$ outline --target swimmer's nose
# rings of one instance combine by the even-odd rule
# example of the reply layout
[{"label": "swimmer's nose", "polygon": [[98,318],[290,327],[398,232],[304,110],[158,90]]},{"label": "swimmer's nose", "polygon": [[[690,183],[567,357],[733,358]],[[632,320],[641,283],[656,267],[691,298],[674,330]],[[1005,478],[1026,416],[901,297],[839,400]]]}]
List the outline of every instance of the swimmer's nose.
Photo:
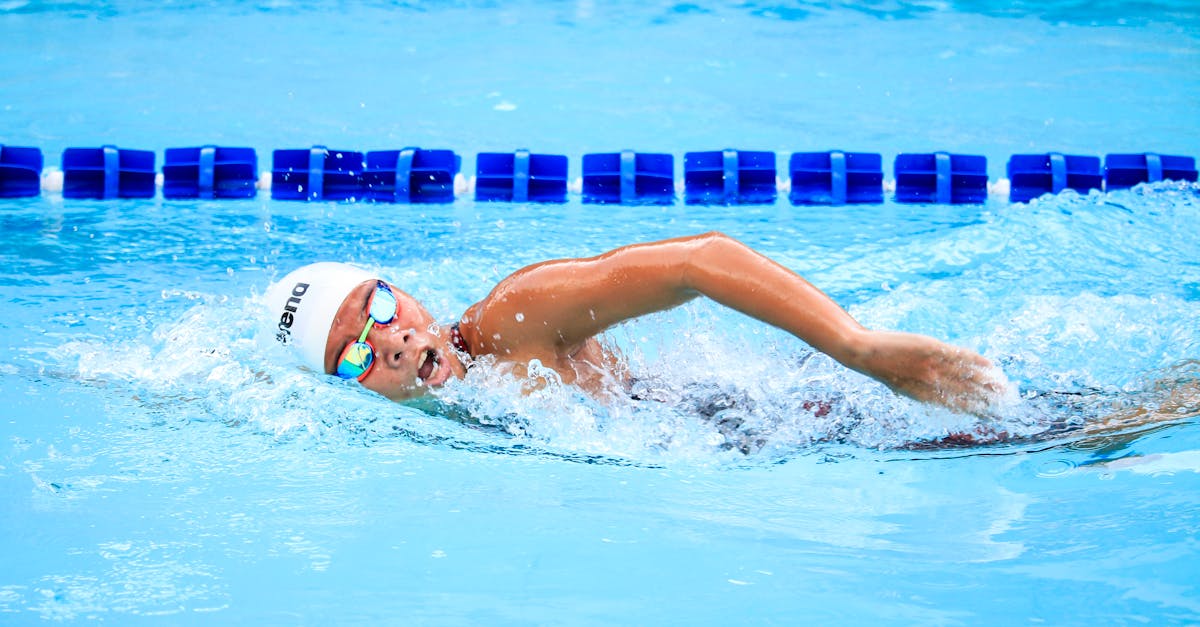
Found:
[{"label": "swimmer's nose", "polygon": [[413,329],[398,329],[393,331],[381,333],[379,338],[373,338],[385,363],[391,367],[398,367],[403,365],[407,359],[412,360],[414,355],[420,353],[420,346],[419,333]]}]

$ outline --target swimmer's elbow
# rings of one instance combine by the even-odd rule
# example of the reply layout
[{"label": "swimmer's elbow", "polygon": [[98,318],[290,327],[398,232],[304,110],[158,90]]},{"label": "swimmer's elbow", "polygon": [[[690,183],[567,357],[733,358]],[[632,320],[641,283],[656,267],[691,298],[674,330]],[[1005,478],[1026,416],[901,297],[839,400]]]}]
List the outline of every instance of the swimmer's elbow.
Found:
[{"label": "swimmer's elbow", "polygon": [[733,243],[736,244],[740,244],[737,240],[723,232],[714,230],[698,235],[696,239],[707,245],[713,245],[714,243],[723,244]]},{"label": "swimmer's elbow", "polygon": [[736,255],[739,249],[746,249],[745,245],[721,231],[711,231],[691,238],[688,244],[686,253],[683,257],[678,270],[680,287],[689,293],[703,293],[705,284],[713,269],[721,267],[722,263],[731,261],[730,255]]}]

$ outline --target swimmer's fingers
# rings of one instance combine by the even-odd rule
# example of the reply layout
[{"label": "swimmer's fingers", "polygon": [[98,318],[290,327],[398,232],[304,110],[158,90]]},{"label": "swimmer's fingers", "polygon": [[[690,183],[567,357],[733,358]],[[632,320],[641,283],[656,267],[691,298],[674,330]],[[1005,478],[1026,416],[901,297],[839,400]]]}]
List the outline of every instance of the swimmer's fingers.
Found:
[{"label": "swimmer's fingers", "polygon": [[933,382],[935,394],[939,397],[933,401],[953,410],[972,414],[984,418],[992,418],[999,415],[1002,402],[1007,396],[1012,385],[1000,370],[985,359],[971,351],[956,349],[968,353],[951,356],[948,362],[949,373],[945,377]]},{"label": "swimmer's fingers", "polygon": [[1011,385],[998,369],[992,366],[982,367],[972,364],[961,369],[959,380],[944,380],[936,387],[940,397],[935,402],[951,409],[985,418],[991,418],[999,415],[1000,403]]}]

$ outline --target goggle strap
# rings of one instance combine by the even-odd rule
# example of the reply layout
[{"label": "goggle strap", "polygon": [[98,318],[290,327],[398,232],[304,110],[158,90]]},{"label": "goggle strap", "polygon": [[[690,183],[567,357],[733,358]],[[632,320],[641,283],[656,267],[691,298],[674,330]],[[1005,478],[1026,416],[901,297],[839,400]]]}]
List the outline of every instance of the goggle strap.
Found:
[{"label": "goggle strap", "polygon": [[370,331],[375,322],[374,318],[369,315],[366,324],[357,341],[360,343],[364,342]]}]

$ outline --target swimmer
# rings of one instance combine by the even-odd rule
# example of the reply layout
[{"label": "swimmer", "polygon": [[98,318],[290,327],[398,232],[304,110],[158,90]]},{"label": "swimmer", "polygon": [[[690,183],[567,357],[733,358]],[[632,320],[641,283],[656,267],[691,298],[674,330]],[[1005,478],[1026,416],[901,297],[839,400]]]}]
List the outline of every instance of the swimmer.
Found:
[{"label": "swimmer", "polygon": [[[596,336],[623,321],[676,307],[701,295],[791,334],[849,368],[879,380],[899,394],[954,410],[987,417],[1008,383],[984,356],[917,334],[866,329],[826,295],[802,277],[722,233],[706,234],[625,246],[594,257],[546,261],[520,269],[498,283],[484,299],[468,308],[455,324],[441,327],[420,303],[401,289],[362,269],[341,263],[315,263],[291,272],[267,291],[267,300],[278,339],[297,350],[302,360],[314,370],[352,380],[394,401],[422,396],[453,378],[461,379],[474,359],[490,355],[522,378],[533,359],[554,371],[563,382],[600,395],[624,379],[621,357],[604,347]],[[737,371],[746,354],[730,354],[718,367]]]}]

